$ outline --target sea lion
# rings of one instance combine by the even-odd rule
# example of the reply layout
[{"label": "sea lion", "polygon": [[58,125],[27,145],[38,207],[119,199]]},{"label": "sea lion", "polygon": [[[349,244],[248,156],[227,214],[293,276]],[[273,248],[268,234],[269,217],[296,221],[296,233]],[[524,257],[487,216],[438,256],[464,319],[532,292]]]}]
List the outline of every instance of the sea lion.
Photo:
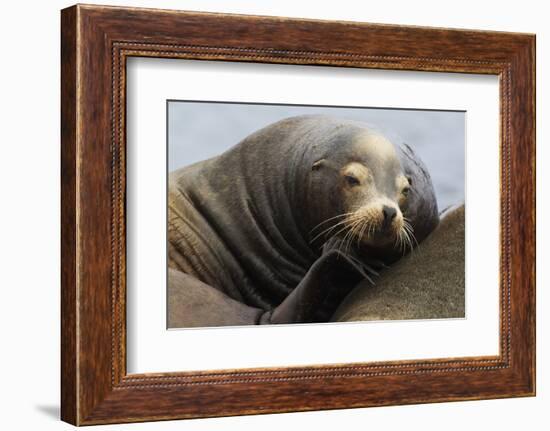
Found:
[{"label": "sea lion", "polygon": [[170,267],[168,281],[168,327],[184,327],[328,321],[342,300],[360,280],[376,273],[372,266],[390,264],[427,236],[439,223],[437,205],[429,173],[410,147],[393,145],[388,139],[363,123],[324,116],[313,115],[287,118],[257,131],[221,155],[172,172],[169,177],[168,218],[168,258]]},{"label": "sea lion", "polygon": [[375,286],[361,281],[342,302],[331,318],[331,321],[340,322],[385,320],[436,319],[461,318],[465,317],[465,206],[463,204],[448,209],[440,214],[440,222],[437,227],[411,255],[393,265],[390,271],[386,271],[377,278]]}]

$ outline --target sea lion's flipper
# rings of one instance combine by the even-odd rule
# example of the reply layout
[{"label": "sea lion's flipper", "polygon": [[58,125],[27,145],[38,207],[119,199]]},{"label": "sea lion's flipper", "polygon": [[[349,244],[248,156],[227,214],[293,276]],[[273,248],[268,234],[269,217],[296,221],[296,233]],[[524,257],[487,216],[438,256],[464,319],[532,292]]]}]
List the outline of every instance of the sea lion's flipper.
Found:
[{"label": "sea lion's flipper", "polygon": [[215,288],[204,283],[194,277],[169,267],[168,286],[168,328],[181,328],[200,327],[253,325],[258,323],[263,310],[248,306],[231,298]]},{"label": "sea lion's flipper", "polygon": [[388,267],[380,260],[371,258],[367,255],[361,254],[355,246],[351,247],[346,247],[341,237],[333,236],[323,244],[322,253],[326,254],[331,251],[337,250],[338,251],[344,251],[345,255],[355,262],[364,272],[364,276],[372,285],[374,282],[371,276],[378,276],[380,271]]},{"label": "sea lion's flipper", "polygon": [[328,322],[342,300],[364,277],[364,271],[354,260],[337,250],[331,250],[321,256],[311,267],[308,272],[299,284],[283,302],[271,312],[265,313],[259,323],[305,323]]}]

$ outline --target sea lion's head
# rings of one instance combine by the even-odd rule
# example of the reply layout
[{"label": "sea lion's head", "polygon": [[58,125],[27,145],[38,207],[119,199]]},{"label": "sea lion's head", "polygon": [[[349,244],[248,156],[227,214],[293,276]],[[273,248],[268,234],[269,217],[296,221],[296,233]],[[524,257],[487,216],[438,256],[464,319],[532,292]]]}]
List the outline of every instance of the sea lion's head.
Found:
[{"label": "sea lion's head", "polygon": [[314,225],[311,231],[311,241],[320,246],[331,238],[340,238],[344,248],[352,246],[365,247],[377,249],[389,248],[403,251],[412,248],[416,239],[413,225],[406,215],[410,197],[415,186],[414,179],[402,164],[399,149],[380,133],[354,125],[340,128],[330,137],[330,145],[323,145],[318,158],[311,163],[310,182],[312,189],[318,198],[315,208]]}]

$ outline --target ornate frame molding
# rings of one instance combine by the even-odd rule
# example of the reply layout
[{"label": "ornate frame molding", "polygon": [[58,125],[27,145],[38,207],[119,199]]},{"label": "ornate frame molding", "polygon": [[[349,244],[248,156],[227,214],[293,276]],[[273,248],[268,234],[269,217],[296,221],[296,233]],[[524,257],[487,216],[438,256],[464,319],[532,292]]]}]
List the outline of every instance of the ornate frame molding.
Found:
[{"label": "ornate frame molding", "polygon": [[[74,424],[89,424],[398,404],[533,395],[535,370],[534,286],[535,224],[534,61],[534,35],[286,19],[78,5],[62,11],[62,419]],[[500,76],[501,132],[501,297],[500,354],[494,357],[445,358],[432,360],[235,370],[126,375],[125,271],[125,138],[126,58],[133,56],[233,61],[492,74]],[[245,395],[251,391],[261,391],[264,402],[251,399]],[[207,34],[200,29],[206,24],[221,30]],[[342,36],[337,42],[323,36],[336,31]],[[272,31],[258,35],[255,28],[268,28]],[[318,42],[306,40],[310,34],[317,34]],[[306,389],[310,395],[306,401],[299,395]]]}]

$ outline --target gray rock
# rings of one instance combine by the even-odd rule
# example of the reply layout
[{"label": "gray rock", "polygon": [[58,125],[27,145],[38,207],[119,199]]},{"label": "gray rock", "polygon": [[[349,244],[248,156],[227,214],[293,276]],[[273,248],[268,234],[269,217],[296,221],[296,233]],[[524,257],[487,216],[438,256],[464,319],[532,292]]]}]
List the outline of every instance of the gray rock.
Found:
[{"label": "gray rock", "polygon": [[460,318],[465,316],[465,229],[464,204],[448,211],[444,214],[438,227],[414,250],[380,275],[374,286],[365,281],[358,285],[346,298],[333,316],[332,321],[341,322],[383,320],[427,319],[436,318]]}]

